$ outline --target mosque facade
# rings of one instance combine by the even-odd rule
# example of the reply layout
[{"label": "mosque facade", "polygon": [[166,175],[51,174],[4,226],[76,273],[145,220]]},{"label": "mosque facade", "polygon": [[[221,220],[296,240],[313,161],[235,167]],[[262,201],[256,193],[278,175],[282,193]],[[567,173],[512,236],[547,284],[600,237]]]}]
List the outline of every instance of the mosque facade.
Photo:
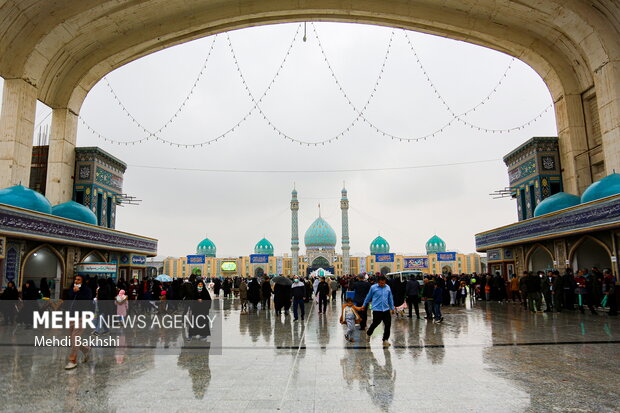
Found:
[{"label": "mosque facade", "polygon": [[617,256],[620,252],[620,174],[614,172],[606,176],[601,174],[595,163],[591,165],[589,173],[594,182],[582,192],[573,194],[564,192],[557,138],[534,138],[529,140],[504,157],[508,172],[510,185],[509,191],[517,205],[517,222],[476,234],[476,247],[478,252],[486,252],[489,270],[507,276],[525,271],[580,269],[609,269],[615,274],[619,273]]},{"label": "mosque facade", "polygon": [[294,275],[307,275],[321,269],[336,276],[351,275],[366,273],[386,273],[412,270],[429,274],[450,273],[481,273],[481,256],[475,253],[467,254],[447,250],[446,244],[438,235],[433,235],[426,244],[426,252],[419,254],[400,254],[392,253],[388,241],[380,235],[370,242],[368,254],[361,256],[350,256],[348,212],[349,206],[348,191],[343,187],[340,201],[342,233],[340,252],[336,248],[338,240],[336,232],[330,224],[321,216],[320,207],[318,216],[306,230],[303,239],[305,254],[300,254],[298,227],[299,200],[297,189],[292,190],[290,205],[291,213],[291,241],[290,252],[278,256],[274,255],[275,248],[268,239],[263,238],[256,243],[253,254],[234,257],[217,257],[215,243],[207,237],[197,245],[196,252],[184,257],[169,257],[164,260],[164,273],[174,277],[187,277],[194,273],[209,277],[280,275],[290,277]]},{"label": "mosque facade", "polygon": [[54,205],[44,196],[47,170],[41,165],[47,165],[48,146],[34,147],[31,172],[30,187],[19,185],[0,189],[0,290],[12,281],[19,288],[27,281],[33,281],[38,288],[44,277],[51,289],[51,298],[59,298],[63,289],[71,285],[74,274],[87,274],[115,278],[142,278],[146,276],[147,258],[157,255],[157,240],[116,230],[116,208],[122,201],[122,179],[126,166],[123,162],[97,147],[75,148],[75,176],[72,184],[73,200]]}]

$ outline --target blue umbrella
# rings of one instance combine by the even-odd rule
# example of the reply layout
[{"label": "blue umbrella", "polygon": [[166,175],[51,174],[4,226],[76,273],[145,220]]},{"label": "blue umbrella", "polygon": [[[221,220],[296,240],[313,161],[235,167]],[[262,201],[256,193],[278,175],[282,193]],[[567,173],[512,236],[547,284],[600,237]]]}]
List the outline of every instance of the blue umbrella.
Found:
[{"label": "blue umbrella", "polygon": [[165,274],[160,274],[160,275],[156,277],[156,281],[157,280],[161,282],[171,282],[174,280],[169,275]]}]

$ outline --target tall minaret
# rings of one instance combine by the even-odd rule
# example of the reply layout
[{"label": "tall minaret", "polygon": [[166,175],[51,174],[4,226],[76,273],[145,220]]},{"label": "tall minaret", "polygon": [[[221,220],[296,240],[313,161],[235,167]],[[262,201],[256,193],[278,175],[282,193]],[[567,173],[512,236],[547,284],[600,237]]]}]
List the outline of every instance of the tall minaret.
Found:
[{"label": "tall minaret", "polygon": [[297,192],[295,187],[292,192],[292,196],[290,204],[292,215],[291,227],[292,231],[291,238],[292,266],[291,273],[294,277],[294,275],[299,275],[299,260],[298,256],[299,252],[298,220],[299,203],[297,199]]},{"label": "tall minaret", "polygon": [[348,211],[349,207],[349,203],[347,195],[347,191],[343,184],[341,200],[342,220],[342,248],[343,270],[343,275],[350,275],[350,258],[349,254],[350,250],[349,239]]}]

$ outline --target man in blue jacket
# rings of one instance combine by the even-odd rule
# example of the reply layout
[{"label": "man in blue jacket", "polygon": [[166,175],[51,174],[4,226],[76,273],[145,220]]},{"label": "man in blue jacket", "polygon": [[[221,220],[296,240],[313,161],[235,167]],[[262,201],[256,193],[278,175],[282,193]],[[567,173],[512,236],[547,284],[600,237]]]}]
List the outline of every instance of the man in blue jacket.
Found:
[{"label": "man in blue jacket", "polygon": [[383,343],[384,347],[390,346],[389,340],[391,324],[391,315],[394,311],[394,305],[393,296],[390,288],[387,284],[387,278],[383,275],[378,276],[378,283],[372,286],[368,294],[365,299],[361,310],[365,311],[367,307],[368,303],[372,302],[372,306],[373,320],[371,325],[367,331],[367,339],[369,340],[376,327],[382,322],[384,323]]}]

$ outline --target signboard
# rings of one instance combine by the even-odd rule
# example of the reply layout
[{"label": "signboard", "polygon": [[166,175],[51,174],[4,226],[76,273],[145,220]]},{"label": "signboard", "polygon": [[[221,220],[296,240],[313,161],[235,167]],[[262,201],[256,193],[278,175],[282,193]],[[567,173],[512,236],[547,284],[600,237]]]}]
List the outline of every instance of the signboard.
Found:
[{"label": "signboard", "polygon": [[250,257],[250,263],[255,264],[267,264],[269,260],[269,255],[267,254],[251,254]]},{"label": "signboard", "polygon": [[364,273],[367,272],[366,267],[366,259],[364,258],[360,258],[359,261],[359,269],[360,273]]},{"label": "signboard", "polygon": [[456,261],[456,252],[441,252],[437,253],[437,260],[440,261]]},{"label": "signboard", "polygon": [[0,237],[0,259],[6,258],[5,257],[6,239],[5,237]]},{"label": "signboard", "polygon": [[424,257],[419,257],[417,258],[404,258],[404,268],[405,270],[416,269],[429,269],[428,258]]},{"label": "signboard", "polygon": [[5,265],[5,282],[7,283],[11,281],[16,282],[19,269],[19,254],[18,249],[14,247],[9,247],[6,254]]},{"label": "signboard", "polygon": [[76,265],[76,273],[117,273],[117,268],[116,264],[104,263],[85,263]]},{"label": "signboard", "polygon": [[236,271],[237,269],[237,263],[233,261],[225,261],[227,262],[222,262],[221,267],[222,270],[225,271]]},{"label": "signboard", "polygon": [[146,256],[140,255],[132,255],[131,260],[131,265],[137,266],[141,266],[146,265]]},{"label": "signboard", "polygon": [[276,274],[280,275],[283,274],[283,259],[281,258],[277,258],[276,265]]},{"label": "signboard", "polygon": [[394,258],[395,254],[393,253],[385,253],[383,254],[375,254],[375,261],[378,263],[390,263],[394,262]]},{"label": "signboard", "polygon": [[205,264],[205,255],[187,255],[187,263],[190,264]]}]

